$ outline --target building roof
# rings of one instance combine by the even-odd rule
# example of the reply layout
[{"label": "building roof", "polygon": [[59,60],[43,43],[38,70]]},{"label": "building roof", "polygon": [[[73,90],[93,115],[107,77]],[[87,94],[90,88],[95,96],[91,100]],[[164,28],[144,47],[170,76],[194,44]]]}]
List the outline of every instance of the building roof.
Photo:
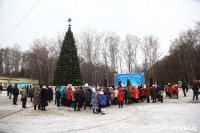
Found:
[{"label": "building roof", "polygon": [[0,77],[0,83],[12,83],[21,84],[19,83],[24,84],[38,84],[39,82],[40,81],[36,79],[26,78],[14,78],[4,77]]}]

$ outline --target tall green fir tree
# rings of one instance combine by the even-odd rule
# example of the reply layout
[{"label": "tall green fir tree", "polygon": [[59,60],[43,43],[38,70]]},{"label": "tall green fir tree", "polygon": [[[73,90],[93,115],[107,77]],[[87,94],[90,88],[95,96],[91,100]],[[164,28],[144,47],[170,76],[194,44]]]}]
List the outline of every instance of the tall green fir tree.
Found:
[{"label": "tall green fir tree", "polygon": [[[64,41],[63,41],[59,58],[57,64],[56,69],[54,73],[53,84],[55,86],[68,86],[66,85],[71,84],[74,86],[78,86],[82,85],[82,76],[81,74],[79,60],[77,54],[77,50],[75,45],[75,41],[73,36],[73,32],[71,30],[71,25],[69,24],[68,30],[65,35]],[[70,22],[71,20],[72,19],[67,20]]]}]

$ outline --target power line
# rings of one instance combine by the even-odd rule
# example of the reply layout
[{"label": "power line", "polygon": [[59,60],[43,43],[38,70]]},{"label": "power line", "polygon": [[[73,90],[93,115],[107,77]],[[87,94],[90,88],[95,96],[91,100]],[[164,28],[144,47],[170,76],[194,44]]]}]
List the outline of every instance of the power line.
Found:
[{"label": "power line", "polygon": [[36,6],[40,1],[41,0],[38,0],[32,7],[32,8],[28,10],[28,11],[25,15],[17,24],[8,34],[5,38],[0,44],[2,45],[9,37],[11,34],[12,36],[12,34],[19,26],[31,12]]}]

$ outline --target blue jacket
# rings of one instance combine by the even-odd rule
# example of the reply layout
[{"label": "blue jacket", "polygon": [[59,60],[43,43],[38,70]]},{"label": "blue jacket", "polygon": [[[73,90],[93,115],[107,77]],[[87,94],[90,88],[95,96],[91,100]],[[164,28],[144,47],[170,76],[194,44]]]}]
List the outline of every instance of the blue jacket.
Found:
[{"label": "blue jacket", "polygon": [[95,91],[96,92],[92,92],[91,99],[93,107],[94,106],[98,106],[98,97],[99,97],[97,92]]},{"label": "blue jacket", "polygon": [[107,99],[105,95],[100,95],[99,100],[101,105],[106,105],[106,103]]}]

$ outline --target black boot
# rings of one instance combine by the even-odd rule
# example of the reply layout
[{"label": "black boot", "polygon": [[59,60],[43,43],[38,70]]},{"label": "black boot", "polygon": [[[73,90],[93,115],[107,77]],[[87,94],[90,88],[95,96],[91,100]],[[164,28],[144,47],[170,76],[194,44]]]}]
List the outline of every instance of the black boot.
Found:
[{"label": "black boot", "polygon": [[36,110],[36,105],[34,105],[34,110]]},{"label": "black boot", "polygon": [[98,114],[98,110],[96,108],[96,114]]},{"label": "black boot", "polygon": [[93,108],[93,112],[95,115],[95,108]]}]

